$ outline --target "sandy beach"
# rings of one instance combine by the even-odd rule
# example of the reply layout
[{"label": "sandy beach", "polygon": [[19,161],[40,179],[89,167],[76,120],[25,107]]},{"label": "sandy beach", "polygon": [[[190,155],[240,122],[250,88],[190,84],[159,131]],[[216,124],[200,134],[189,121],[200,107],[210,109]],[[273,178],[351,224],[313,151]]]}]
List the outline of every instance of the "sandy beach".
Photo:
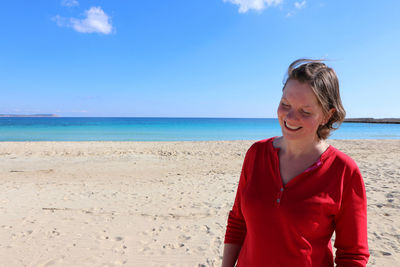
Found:
[{"label": "sandy beach", "polygon": [[[0,142],[0,266],[220,266],[227,215],[233,203],[242,163],[246,151],[253,141],[204,141],[200,142]],[[387,267],[400,266],[400,140],[329,140],[331,144],[349,155],[357,162],[363,175],[368,197],[369,241],[371,255],[368,266]]]}]

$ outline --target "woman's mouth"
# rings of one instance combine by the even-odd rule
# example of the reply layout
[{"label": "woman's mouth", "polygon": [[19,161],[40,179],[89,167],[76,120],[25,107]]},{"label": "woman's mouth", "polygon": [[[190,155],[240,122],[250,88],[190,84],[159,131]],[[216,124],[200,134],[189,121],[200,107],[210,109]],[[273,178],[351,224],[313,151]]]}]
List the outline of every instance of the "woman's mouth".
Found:
[{"label": "woman's mouth", "polygon": [[284,124],[286,128],[292,131],[296,131],[302,128],[301,126],[294,126],[289,124],[285,121],[284,120]]}]

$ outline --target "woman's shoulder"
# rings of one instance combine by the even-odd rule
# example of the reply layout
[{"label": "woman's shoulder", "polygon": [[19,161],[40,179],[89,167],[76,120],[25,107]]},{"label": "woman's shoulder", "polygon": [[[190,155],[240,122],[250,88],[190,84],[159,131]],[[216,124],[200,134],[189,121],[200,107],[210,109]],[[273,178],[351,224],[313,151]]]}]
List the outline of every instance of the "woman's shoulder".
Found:
[{"label": "woman's shoulder", "polygon": [[268,149],[272,149],[274,148],[273,143],[276,138],[279,138],[277,137],[271,137],[271,138],[259,140],[253,143],[248,150],[254,152],[261,149],[263,150]]},{"label": "woman's shoulder", "polygon": [[245,161],[254,161],[256,158],[263,157],[267,154],[269,154],[274,151],[273,140],[277,137],[272,137],[270,138],[261,140],[254,142],[246,152]]},{"label": "woman's shoulder", "polygon": [[356,163],[353,158],[352,158],[344,152],[331,145],[329,147],[330,152],[329,157],[333,159],[332,163],[343,165],[343,167],[353,170],[357,170],[359,169]]}]

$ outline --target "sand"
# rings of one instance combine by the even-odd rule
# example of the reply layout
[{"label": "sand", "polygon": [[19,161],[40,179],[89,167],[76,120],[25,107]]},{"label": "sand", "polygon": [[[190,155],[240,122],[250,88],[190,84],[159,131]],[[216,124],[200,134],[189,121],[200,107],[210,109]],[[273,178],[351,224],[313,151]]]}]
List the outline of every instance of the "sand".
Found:
[{"label": "sand", "polygon": [[[220,266],[227,215],[233,203],[242,163],[246,151],[253,141],[207,142],[0,142],[0,266]],[[400,266],[400,140],[331,140],[331,144],[353,157],[358,164],[364,177],[368,197],[369,241],[371,256],[368,266]]]}]

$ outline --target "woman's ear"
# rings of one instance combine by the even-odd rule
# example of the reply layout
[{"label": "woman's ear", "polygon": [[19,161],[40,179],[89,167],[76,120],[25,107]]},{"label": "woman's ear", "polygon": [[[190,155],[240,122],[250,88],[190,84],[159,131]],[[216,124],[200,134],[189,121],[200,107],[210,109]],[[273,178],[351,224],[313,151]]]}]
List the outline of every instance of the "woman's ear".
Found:
[{"label": "woman's ear", "polygon": [[325,116],[324,120],[322,125],[325,125],[330,119],[335,112],[336,110],[335,108],[331,108],[327,113]]}]

